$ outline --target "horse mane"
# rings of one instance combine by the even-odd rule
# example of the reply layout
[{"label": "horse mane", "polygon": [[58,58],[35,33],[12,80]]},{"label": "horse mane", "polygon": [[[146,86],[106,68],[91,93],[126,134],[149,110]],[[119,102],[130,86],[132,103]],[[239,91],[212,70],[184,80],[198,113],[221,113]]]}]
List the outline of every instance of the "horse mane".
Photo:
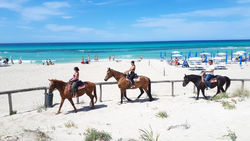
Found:
[{"label": "horse mane", "polygon": [[192,80],[196,79],[195,80],[201,79],[201,77],[202,76],[198,75],[190,74],[192,75],[187,75],[191,81],[192,78]]},{"label": "horse mane", "polygon": [[52,79],[50,80],[57,83],[61,83],[65,84],[67,82],[61,81],[63,80]]},{"label": "horse mane", "polygon": [[125,75],[124,74],[124,73],[117,71],[113,69],[110,69],[111,71]]}]

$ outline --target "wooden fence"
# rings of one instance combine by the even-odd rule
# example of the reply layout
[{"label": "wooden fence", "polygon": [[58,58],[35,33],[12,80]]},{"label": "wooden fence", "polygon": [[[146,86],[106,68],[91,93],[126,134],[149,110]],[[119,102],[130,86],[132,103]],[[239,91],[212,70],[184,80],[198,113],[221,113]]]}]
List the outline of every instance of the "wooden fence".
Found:
[{"label": "wooden fence", "polygon": [[[16,93],[32,91],[39,90],[44,90],[44,94],[47,94],[48,87],[37,87],[35,88],[20,89],[16,90],[8,91],[4,91],[0,92],[0,95],[4,95],[6,94],[8,95],[9,109],[9,113],[10,115],[14,114],[14,112],[12,106],[12,94],[16,94]],[[160,81],[151,81],[151,83],[171,83],[171,95],[174,96],[174,83],[179,83],[184,81],[182,80],[164,80]],[[107,85],[113,85],[118,83],[116,82],[97,82],[96,85],[99,85],[100,91],[99,97],[99,101],[102,102],[102,86]],[[241,89],[244,89],[244,85],[245,81],[250,81],[250,79],[231,79],[231,81],[240,81],[241,83]],[[194,94],[196,89],[194,85],[193,92],[194,92]],[[79,98],[77,98],[77,103],[79,103]],[[46,100],[47,99],[45,99],[44,104]]]}]

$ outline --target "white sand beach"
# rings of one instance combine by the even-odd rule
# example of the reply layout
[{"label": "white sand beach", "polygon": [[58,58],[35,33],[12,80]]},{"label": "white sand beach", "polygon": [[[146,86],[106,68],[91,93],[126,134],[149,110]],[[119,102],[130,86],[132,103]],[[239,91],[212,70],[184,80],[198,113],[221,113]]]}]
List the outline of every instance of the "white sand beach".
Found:
[{"label": "white sand beach", "polygon": [[[145,93],[138,102],[128,102],[124,99],[124,104],[120,104],[120,91],[117,85],[107,85],[103,86],[103,102],[99,102],[99,86],[97,86],[98,101],[95,105],[94,110],[89,107],[90,98],[86,95],[80,96],[80,104],[76,104],[78,112],[74,114],[72,105],[66,100],[59,115],[55,115],[59,107],[60,97],[58,91],[54,91],[54,107],[38,112],[38,110],[44,103],[44,91],[35,91],[13,94],[13,108],[18,113],[9,117],[8,96],[6,95],[0,96],[0,140],[6,140],[10,139],[17,140],[35,140],[36,136],[26,132],[25,130],[38,130],[47,134],[51,139],[56,141],[69,140],[73,141],[84,140],[85,136],[84,133],[87,128],[94,128],[101,131],[104,130],[112,135],[112,140],[116,141],[121,138],[126,141],[132,139],[141,141],[139,129],[149,129],[151,126],[155,135],[160,134],[159,141],[191,141],[200,140],[204,141],[227,140],[231,139],[222,136],[227,135],[229,129],[235,132],[239,141],[245,141],[249,140],[250,118],[250,99],[235,103],[236,108],[231,110],[223,108],[222,103],[203,99],[200,93],[200,100],[195,100],[196,94],[193,93],[193,85],[191,82],[187,87],[183,87],[181,83],[175,83],[174,93],[174,97],[171,96],[171,83],[161,83],[159,84],[152,84],[152,94],[155,100],[150,103]],[[56,64],[52,66],[46,66],[35,64],[30,64],[16,65],[0,68],[0,81],[1,79],[0,91],[4,91],[27,88],[45,86],[49,86],[49,79],[55,79],[67,81],[73,76],[73,67],[78,66],[80,70],[80,78],[82,81],[103,82],[108,67],[123,72],[129,68],[130,64],[130,60],[123,60],[120,62],[109,62],[107,61],[93,62],[89,64],[72,63]],[[140,62],[136,62],[136,74],[147,76],[153,81],[162,80],[182,80],[185,74],[195,74],[200,75],[200,71],[191,71],[185,68],[171,66],[164,62],[157,60],[150,60],[144,60]],[[240,68],[239,64],[227,64],[228,70],[215,70],[215,75],[224,75],[234,79],[249,78],[250,65],[243,64],[243,68]],[[241,87],[241,82],[232,82],[230,87],[227,93],[233,93],[236,89]],[[127,94],[129,98],[136,99],[140,92],[139,90],[128,90]],[[165,111],[169,116],[165,119],[160,118],[155,115],[160,111]],[[186,129],[180,126],[176,128],[168,130],[170,126],[186,124],[190,127]],[[217,88],[206,91],[206,95],[211,96],[215,95]],[[250,82],[245,82],[245,89],[250,90]],[[64,126],[69,122],[73,123],[77,126],[69,127]],[[115,82],[114,77],[107,82]],[[163,76],[163,71],[165,67],[166,76]]]}]

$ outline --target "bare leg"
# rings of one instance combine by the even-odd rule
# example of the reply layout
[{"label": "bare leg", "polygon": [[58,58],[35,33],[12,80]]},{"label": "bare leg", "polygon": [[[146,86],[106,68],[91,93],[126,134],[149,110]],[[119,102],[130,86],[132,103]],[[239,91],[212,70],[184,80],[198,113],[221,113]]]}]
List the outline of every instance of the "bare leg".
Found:
[{"label": "bare leg", "polygon": [[70,99],[68,99],[73,107],[76,114],[77,110],[72,100],[72,98]]},{"label": "bare leg", "polygon": [[59,109],[57,113],[55,114],[59,114],[62,106],[64,102],[65,99],[63,98],[61,98],[61,101]]}]

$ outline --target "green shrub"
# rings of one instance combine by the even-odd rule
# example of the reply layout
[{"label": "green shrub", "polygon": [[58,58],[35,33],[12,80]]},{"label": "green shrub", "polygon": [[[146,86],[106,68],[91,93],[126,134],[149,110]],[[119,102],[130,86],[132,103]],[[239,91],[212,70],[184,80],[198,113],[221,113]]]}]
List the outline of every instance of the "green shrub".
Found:
[{"label": "green shrub", "polygon": [[225,93],[221,93],[212,98],[212,100],[217,101],[222,99],[229,98],[229,96]]},{"label": "green shrub", "polygon": [[222,137],[229,137],[232,141],[236,141],[237,137],[236,133],[229,129],[227,134]]},{"label": "green shrub", "polygon": [[250,96],[250,92],[248,90],[242,89],[238,89],[236,90],[232,93],[231,97],[237,97],[244,98],[248,98]]},{"label": "green shrub", "polygon": [[77,128],[77,126],[73,121],[69,121],[63,125],[65,125],[65,127],[70,128],[75,127],[73,128]]},{"label": "green shrub", "polygon": [[236,108],[235,105],[230,103],[231,102],[226,101],[222,101],[221,103],[224,108],[227,109],[231,110]]},{"label": "green shrub", "polygon": [[160,137],[159,133],[154,140],[154,134],[152,129],[150,125],[150,129],[148,130],[144,129],[143,131],[143,129],[139,129],[139,130],[141,134],[140,133],[140,138],[144,141],[158,141],[159,139],[159,135]]},{"label": "green shrub", "polygon": [[160,111],[162,112],[159,112],[155,115],[158,117],[163,119],[168,117],[168,114],[164,111]]},{"label": "green shrub", "polygon": [[91,129],[87,129],[85,133],[84,132],[85,136],[86,134],[85,141],[98,141],[96,140],[103,141],[110,141],[112,138],[110,134],[104,131],[97,131],[96,129],[92,128]]}]

